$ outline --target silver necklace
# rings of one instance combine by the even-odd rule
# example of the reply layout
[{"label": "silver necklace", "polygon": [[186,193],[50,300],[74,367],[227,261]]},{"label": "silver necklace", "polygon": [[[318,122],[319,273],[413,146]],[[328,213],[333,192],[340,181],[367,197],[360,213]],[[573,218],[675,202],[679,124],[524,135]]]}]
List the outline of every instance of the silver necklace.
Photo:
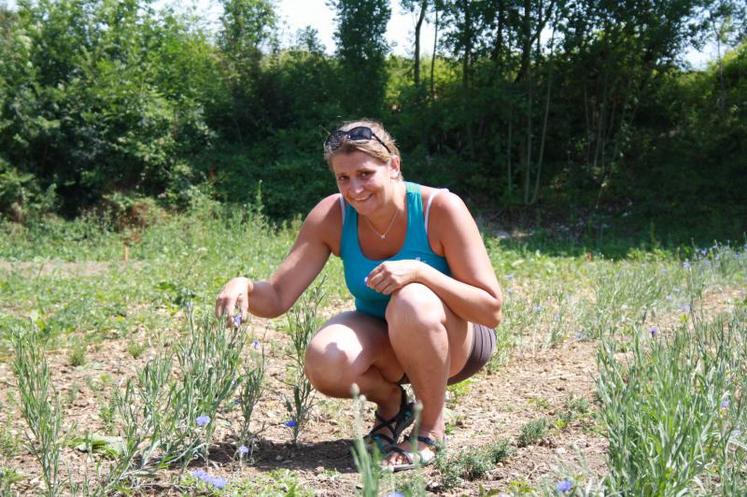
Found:
[{"label": "silver necklace", "polygon": [[384,240],[389,232],[393,226],[394,222],[397,217],[399,211],[397,208],[386,230],[382,233],[379,233],[377,229],[372,224],[368,217],[365,218],[369,226],[374,233],[382,240]]}]

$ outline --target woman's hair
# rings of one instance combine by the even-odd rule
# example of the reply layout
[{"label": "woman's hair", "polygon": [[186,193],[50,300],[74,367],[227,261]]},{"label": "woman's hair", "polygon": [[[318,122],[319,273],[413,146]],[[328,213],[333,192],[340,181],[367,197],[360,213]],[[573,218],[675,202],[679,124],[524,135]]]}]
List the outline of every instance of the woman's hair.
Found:
[{"label": "woman's hair", "polygon": [[400,156],[400,153],[392,136],[386,131],[381,123],[367,119],[345,122],[336,129],[340,131],[347,131],[357,127],[362,126],[370,128],[376,136],[381,142],[374,138],[367,140],[348,140],[343,138],[339,145],[333,149],[324,146],[324,159],[331,168],[331,161],[334,156],[341,154],[348,154],[356,151],[360,151],[380,161],[385,162],[393,156]]}]

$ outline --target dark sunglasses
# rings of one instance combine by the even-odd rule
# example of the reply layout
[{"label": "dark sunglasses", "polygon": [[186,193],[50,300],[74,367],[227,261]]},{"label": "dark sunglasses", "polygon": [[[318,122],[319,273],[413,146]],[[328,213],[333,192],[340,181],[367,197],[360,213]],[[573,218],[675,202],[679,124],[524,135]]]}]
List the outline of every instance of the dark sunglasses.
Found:
[{"label": "dark sunglasses", "polygon": [[388,146],[368,127],[364,126],[359,126],[348,130],[336,130],[331,133],[324,142],[324,146],[326,150],[333,151],[337,150],[345,141],[367,141],[374,139],[380,143],[390,154],[392,153]]}]

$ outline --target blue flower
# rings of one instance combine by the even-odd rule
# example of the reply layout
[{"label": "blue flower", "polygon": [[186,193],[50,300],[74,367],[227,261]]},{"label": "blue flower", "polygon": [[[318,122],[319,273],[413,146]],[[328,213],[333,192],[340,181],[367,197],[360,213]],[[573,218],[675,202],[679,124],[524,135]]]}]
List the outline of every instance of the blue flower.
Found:
[{"label": "blue flower", "polygon": [[191,472],[192,476],[196,478],[204,481],[205,479],[209,477],[208,473],[201,469],[198,469]]},{"label": "blue flower", "polygon": [[211,419],[208,415],[203,415],[196,418],[195,422],[199,427],[203,427],[210,423]]},{"label": "blue flower", "polygon": [[227,485],[227,481],[224,478],[215,476],[217,477],[209,477],[209,479],[205,482],[219,489],[223,489]]},{"label": "blue flower", "polygon": [[722,400],[720,405],[721,409],[728,409],[730,405],[730,402],[728,398],[726,398]]},{"label": "blue flower", "polygon": [[233,326],[238,327],[241,325],[242,321],[242,319],[241,314],[237,314],[232,317]]},{"label": "blue flower", "polygon": [[556,488],[557,492],[564,493],[570,491],[573,487],[573,482],[570,480],[566,479],[561,481],[557,483]]},{"label": "blue flower", "polygon": [[244,445],[241,445],[238,449],[237,451],[239,455],[243,456],[249,453],[249,448]]},{"label": "blue flower", "polygon": [[402,493],[398,491],[396,491],[385,495],[384,497],[404,497],[406,496]]},{"label": "blue flower", "polygon": [[649,331],[652,337],[656,337],[656,336],[658,332],[658,328],[654,326],[653,326],[651,327],[650,327]]},{"label": "blue flower", "polygon": [[207,484],[211,485],[219,489],[223,489],[227,484],[227,482],[223,477],[211,476],[203,470],[199,469],[194,471],[190,474],[196,478],[202,481]]},{"label": "blue flower", "polygon": [[689,270],[691,267],[691,265],[689,261],[687,260],[685,260],[682,265],[683,268],[687,270]]},{"label": "blue flower", "polygon": [[259,350],[261,346],[260,342],[256,339],[254,339],[252,343],[252,347],[256,350]]},{"label": "blue flower", "polygon": [[298,423],[294,420],[289,420],[284,423],[284,426],[291,428],[294,428],[298,426]]},{"label": "blue flower", "polygon": [[680,306],[680,310],[685,313],[686,313],[690,312],[691,308],[689,304],[683,304]]}]

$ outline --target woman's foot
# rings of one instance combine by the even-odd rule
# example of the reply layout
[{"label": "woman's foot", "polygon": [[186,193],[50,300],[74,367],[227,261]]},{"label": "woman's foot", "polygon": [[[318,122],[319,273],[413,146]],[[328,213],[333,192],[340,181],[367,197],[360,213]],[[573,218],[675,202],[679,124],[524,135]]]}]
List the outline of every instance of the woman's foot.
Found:
[{"label": "woman's foot", "polygon": [[378,447],[379,451],[384,453],[392,446],[396,444],[401,434],[414,420],[413,404],[408,402],[407,394],[401,386],[397,386],[399,394],[396,398],[398,402],[387,406],[380,405],[375,414],[376,422],[374,426],[364,440],[366,444],[372,447]]},{"label": "woman's foot", "polygon": [[413,442],[412,435],[398,445],[392,445],[388,451],[388,456],[382,463],[382,470],[394,472],[412,469],[430,464],[434,462],[438,453],[443,447],[443,437],[431,433],[418,435]]}]

